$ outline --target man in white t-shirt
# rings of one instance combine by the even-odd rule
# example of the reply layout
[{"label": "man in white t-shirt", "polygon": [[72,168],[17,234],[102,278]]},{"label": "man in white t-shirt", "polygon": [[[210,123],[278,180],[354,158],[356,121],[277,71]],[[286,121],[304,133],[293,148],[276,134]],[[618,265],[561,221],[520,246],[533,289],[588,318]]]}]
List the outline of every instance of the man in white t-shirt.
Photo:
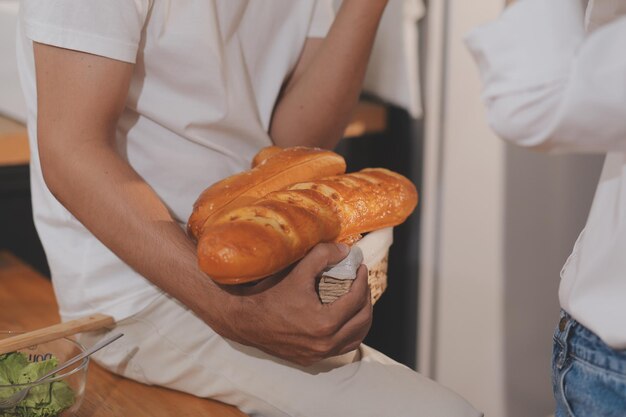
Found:
[{"label": "man in white t-shirt", "polygon": [[559,298],[563,310],[554,337],[553,362],[553,385],[557,408],[556,417],[577,416],[626,416],[626,252],[626,138],[626,2],[622,0],[590,0],[585,13],[584,2],[579,0],[519,0],[496,21],[476,29],[466,40],[479,65],[485,86],[484,95],[491,125],[500,136],[518,145],[541,150],[574,152],[607,153],[604,169],[598,185],[587,223],[562,271]]},{"label": "man in white t-shirt", "polygon": [[[360,343],[370,327],[372,311],[364,267],[350,292],[332,305],[321,306],[314,291],[315,276],[324,268],[346,256],[347,247],[331,244],[317,245],[283,280],[270,279],[236,294],[224,291],[198,270],[194,247],[183,229],[197,195],[209,184],[247,168],[257,150],[273,143],[281,146],[310,145],[332,148],[340,138],[356,102],[376,29],[387,0],[346,0],[334,20],[330,0],[22,0],[18,57],[27,104],[32,153],[31,176],[35,221],[49,261],[61,315],[66,320],[98,312],[113,315],[126,336],[96,357],[106,368],[142,382],[161,385],[230,403],[255,416],[478,416],[463,399]],[[89,344],[102,333],[83,335],[82,340]]]}]

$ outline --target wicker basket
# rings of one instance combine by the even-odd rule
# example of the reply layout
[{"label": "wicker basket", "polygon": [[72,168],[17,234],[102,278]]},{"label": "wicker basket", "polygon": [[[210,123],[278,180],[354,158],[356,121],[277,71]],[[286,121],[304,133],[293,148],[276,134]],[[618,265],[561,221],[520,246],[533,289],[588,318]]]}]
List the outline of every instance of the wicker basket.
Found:
[{"label": "wicker basket", "polygon": [[[372,302],[373,305],[382,295],[387,287],[388,252],[393,239],[393,233],[391,228],[373,232],[369,234],[356,244],[362,249],[364,257],[364,264],[368,266],[368,282],[370,287]],[[326,304],[331,303],[349,291],[354,280],[339,279],[327,276],[322,276],[318,285],[318,292],[322,303]]]}]

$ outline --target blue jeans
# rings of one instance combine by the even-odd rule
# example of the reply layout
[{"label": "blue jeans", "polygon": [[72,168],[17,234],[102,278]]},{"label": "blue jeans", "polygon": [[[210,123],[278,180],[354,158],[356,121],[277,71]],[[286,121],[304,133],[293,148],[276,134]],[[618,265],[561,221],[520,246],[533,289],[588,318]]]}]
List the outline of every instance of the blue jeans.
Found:
[{"label": "blue jeans", "polygon": [[617,351],[610,348],[594,334],[568,315],[562,311],[560,321],[555,332],[552,362],[553,375],[552,380],[554,393],[557,405],[556,417],[626,417],[626,351]]}]

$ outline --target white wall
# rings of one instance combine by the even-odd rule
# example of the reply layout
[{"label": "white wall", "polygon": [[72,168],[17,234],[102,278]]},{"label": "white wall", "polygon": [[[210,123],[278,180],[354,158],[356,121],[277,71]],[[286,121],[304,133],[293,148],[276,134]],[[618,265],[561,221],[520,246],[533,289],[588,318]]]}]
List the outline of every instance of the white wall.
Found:
[{"label": "white wall", "polygon": [[[502,226],[499,221],[504,215],[501,192],[504,181],[504,144],[494,136],[484,122],[485,117],[480,98],[480,83],[476,76],[473,63],[462,42],[462,38],[476,23],[494,17],[502,8],[502,0],[481,0],[480,7],[476,1],[451,1],[446,29],[444,2],[431,2],[431,7],[440,6],[440,16],[429,16],[429,47],[444,48],[446,55],[438,69],[436,63],[428,62],[427,84],[431,83],[430,76],[443,75],[441,91],[430,91],[444,100],[441,114],[435,119],[430,117],[430,102],[435,98],[427,97],[427,153],[436,148],[440,150],[437,169],[426,166],[425,177],[437,177],[437,183],[431,189],[425,188],[422,200],[425,204],[438,204],[424,212],[423,223],[435,223],[431,236],[425,236],[424,248],[434,254],[422,254],[422,263],[429,255],[435,257],[431,273],[434,286],[433,331],[429,336],[420,332],[420,347],[427,345],[432,348],[429,358],[420,358],[429,362],[431,376],[460,393],[488,415],[504,416],[504,387],[502,383],[504,354],[502,333],[503,307],[501,296],[503,292],[502,271],[503,267]],[[443,30],[448,42],[444,45],[432,45],[430,36]],[[438,124],[438,131],[429,131],[431,124]],[[422,318],[426,319],[427,312],[422,311]],[[429,279],[422,273],[423,281]],[[430,297],[423,291],[422,297]]]},{"label": "white wall", "polygon": [[504,288],[504,369],[505,393],[507,417],[545,416],[554,406],[550,385],[551,336],[557,323],[559,273],[586,219],[604,158],[596,156],[553,156],[534,153],[507,145],[505,150],[506,182],[503,190],[505,209],[503,242],[505,251],[503,276]]},{"label": "white wall", "polygon": [[559,271],[586,217],[601,162],[597,157],[557,157],[533,153],[504,144],[488,128],[480,93],[481,86],[475,66],[461,39],[475,26],[495,18],[504,7],[504,0],[431,1],[428,18],[428,45],[426,93],[426,158],[422,198],[423,222],[418,363],[420,370],[462,394],[488,416],[517,417],[546,416],[553,411],[549,366],[552,330],[558,315],[557,287]]}]

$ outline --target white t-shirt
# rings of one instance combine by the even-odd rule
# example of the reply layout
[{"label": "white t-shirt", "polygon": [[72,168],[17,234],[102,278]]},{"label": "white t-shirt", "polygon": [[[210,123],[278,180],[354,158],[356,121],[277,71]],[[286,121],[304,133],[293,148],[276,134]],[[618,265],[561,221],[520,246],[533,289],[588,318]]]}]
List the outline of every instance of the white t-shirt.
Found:
[{"label": "white t-shirt", "polygon": [[626,39],[626,3],[622,0],[590,0],[586,12],[581,1],[567,0],[523,0],[510,7],[495,21],[474,30],[466,40],[478,64],[485,85],[483,95],[489,111],[490,123],[500,136],[522,146],[559,151],[608,153],[586,226],[563,269],[559,295],[561,307],[615,349],[626,349],[626,167],[626,55],[623,50]]},{"label": "white t-shirt", "polygon": [[88,232],[50,193],[43,180],[36,145],[36,91],[32,41],[90,53],[136,64],[126,105],[117,127],[117,142],[120,152],[161,198],[182,227],[190,215],[193,203],[204,188],[222,178],[248,168],[252,157],[260,148],[272,144],[267,132],[271,115],[282,84],[297,62],[307,37],[324,37],[333,21],[332,0],[22,0],[18,40],[18,60],[28,111],[28,125],[32,151],[31,182],[35,223],[47,255],[62,318],[66,320],[98,312],[110,314],[119,320],[137,312],[161,294],[161,290],[131,269]]}]

